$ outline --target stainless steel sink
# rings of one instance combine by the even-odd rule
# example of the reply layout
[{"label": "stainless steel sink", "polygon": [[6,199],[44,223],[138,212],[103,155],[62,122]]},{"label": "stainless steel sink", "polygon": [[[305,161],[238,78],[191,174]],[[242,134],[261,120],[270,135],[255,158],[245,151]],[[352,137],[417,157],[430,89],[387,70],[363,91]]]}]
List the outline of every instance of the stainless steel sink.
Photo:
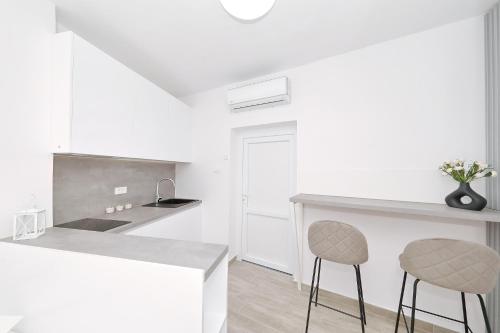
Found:
[{"label": "stainless steel sink", "polygon": [[171,199],[161,200],[159,202],[143,205],[143,207],[150,207],[169,208],[175,208],[183,206],[193,202],[198,201],[193,199],[172,198]]}]

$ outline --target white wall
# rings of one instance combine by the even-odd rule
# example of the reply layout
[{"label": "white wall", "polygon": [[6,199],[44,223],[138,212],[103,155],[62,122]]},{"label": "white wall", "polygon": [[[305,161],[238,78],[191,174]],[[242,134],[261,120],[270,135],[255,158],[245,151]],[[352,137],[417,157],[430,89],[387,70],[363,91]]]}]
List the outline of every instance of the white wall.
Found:
[{"label": "white wall", "polygon": [[484,112],[484,83],[483,18],[476,18],[376,46],[308,66],[291,78],[295,84],[295,106],[304,112],[299,112],[299,188],[303,192],[442,203],[444,196],[457,185],[442,176],[435,170],[443,160],[456,158],[485,159]]},{"label": "white wall", "polygon": [[[457,186],[450,179],[442,178],[436,167],[444,160],[456,158],[481,159],[485,158],[484,123],[484,80],[483,17],[477,17],[323,60],[276,74],[289,76],[292,86],[292,104],[270,109],[233,114],[227,110],[224,87],[187,97],[186,102],[194,108],[194,164],[177,167],[179,195],[204,199],[204,240],[212,242],[227,243],[236,236],[229,234],[231,171],[229,159],[231,129],[246,126],[297,120],[298,132],[298,192],[432,202],[442,202],[445,195]],[[482,192],[485,184],[478,184],[472,186]]]},{"label": "white wall", "polygon": [[0,146],[2,158],[0,164],[0,238],[12,234],[12,216],[17,211],[32,207],[32,193],[36,196],[37,207],[47,209],[51,221],[52,195],[52,159],[49,148],[49,114],[51,98],[50,63],[50,35],[55,29],[55,11],[53,3],[43,0],[7,0],[0,2],[0,62],[1,66],[0,85],[0,108],[2,115],[0,126]]}]

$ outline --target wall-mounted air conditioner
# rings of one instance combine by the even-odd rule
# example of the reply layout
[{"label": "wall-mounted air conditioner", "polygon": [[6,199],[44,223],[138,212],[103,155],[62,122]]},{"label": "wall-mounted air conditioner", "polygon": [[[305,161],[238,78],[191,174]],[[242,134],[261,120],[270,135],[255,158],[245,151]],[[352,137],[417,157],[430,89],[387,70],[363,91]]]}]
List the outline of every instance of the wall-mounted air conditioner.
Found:
[{"label": "wall-mounted air conditioner", "polygon": [[232,112],[236,112],[245,111],[290,103],[290,95],[288,77],[280,77],[277,78],[250,83],[232,88],[228,89],[227,97],[229,106]]}]

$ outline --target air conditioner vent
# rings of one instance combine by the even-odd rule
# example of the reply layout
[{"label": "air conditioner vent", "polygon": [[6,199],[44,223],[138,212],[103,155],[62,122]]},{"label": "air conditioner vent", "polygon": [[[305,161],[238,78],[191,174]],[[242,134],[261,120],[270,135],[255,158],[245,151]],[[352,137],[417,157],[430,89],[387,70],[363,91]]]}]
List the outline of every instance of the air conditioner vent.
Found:
[{"label": "air conditioner vent", "polygon": [[227,97],[231,111],[236,112],[246,111],[280,105],[290,103],[289,84],[287,77],[280,77],[278,78],[262,81],[254,82],[233,88],[229,89]]}]

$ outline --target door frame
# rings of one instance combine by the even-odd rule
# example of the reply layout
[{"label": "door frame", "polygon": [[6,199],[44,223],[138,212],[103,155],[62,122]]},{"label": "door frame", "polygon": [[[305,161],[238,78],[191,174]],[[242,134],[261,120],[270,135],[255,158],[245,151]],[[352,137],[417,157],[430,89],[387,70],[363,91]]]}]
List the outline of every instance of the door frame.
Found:
[{"label": "door frame", "polygon": [[289,176],[289,196],[294,196],[296,189],[297,168],[296,147],[296,131],[295,127],[287,126],[284,128],[280,127],[276,128],[269,128],[257,130],[253,133],[251,132],[242,134],[240,140],[240,152],[239,156],[241,169],[240,170],[240,186],[239,197],[240,208],[238,211],[239,228],[237,228],[237,235],[239,242],[237,257],[238,260],[247,260],[265,266],[288,273],[293,273],[295,267],[294,252],[294,245],[295,229],[293,228],[292,219],[289,211],[285,214],[281,214],[270,212],[250,211],[256,215],[261,215],[279,218],[288,220],[289,230],[289,254],[288,267],[283,267],[280,265],[274,265],[246,255],[247,242],[244,236],[244,232],[247,227],[247,218],[245,204],[248,182],[246,170],[248,166],[248,144],[263,142],[289,142],[290,146],[289,155],[290,153]]}]

